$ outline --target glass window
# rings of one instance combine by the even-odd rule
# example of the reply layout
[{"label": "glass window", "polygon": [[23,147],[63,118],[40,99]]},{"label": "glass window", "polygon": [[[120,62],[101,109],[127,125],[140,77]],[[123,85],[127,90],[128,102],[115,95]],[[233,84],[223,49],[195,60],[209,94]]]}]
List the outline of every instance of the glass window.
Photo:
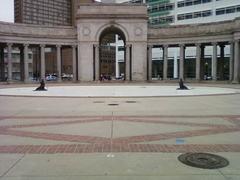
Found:
[{"label": "glass window", "polygon": [[227,14],[232,13],[236,12],[235,11],[235,8],[231,7],[232,8],[227,8],[226,11]]},{"label": "glass window", "polygon": [[185,6],[190,6],[194,3],[190,0],[185,2]]},{"label": "glass window", "polygon": [[237,6],[236,11],[239,12],[240,12],[240,6]]},{"label": "glass window", "polygon": [[220,15],[225,14],[225,9],[220,9],[216,10],[216,15]]},{"label": "glass window", "polygon": [[211,0],[202,0],[202,3],[207,3],[213,1]]},{"label": "glass window", "polygon": [[178,7],[184,7],[184,2],[178,2]]},{"label": "glass window", "polygon": [[184,20],[184,15],[178,15],[177,19],[180,20]]},{"label": "glass window", "polygon": [[201,17],[201,12],[195,12],[194,14],[194,18],[198,18]]},{"label": "glass window", "polygon": [[193,17],[192,13],[187,14],[185,15],[185,19],[192,19]]},{"label": "glass window", "polygon": [[194,0],[193,4],[196,5],[201,4],[201,0]]}]

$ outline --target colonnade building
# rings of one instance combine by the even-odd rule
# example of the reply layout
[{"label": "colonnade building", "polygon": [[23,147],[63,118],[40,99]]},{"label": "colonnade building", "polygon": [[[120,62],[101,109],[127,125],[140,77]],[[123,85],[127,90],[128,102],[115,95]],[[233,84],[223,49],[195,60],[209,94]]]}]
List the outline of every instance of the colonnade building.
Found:
[{"label": "colonnade building", "polygon": [[[19,50],[20,54],[19,69],[22,75],[21,81],[29,82],[36,78],[45,79],[48,74],[54,74],[60,83],[64,79],[64,75],[70,74],[73,82],[98,81],[110,62],[112,70],[105,74],[113,79],[121,74],[123,81],[169,81],[182,78],[186,80],[199,82],[204,80],[215,81],[221,80],[235,83],[239,83],[240,73],[239,43],[240,37],[240,19],[211,23],[188,25],[179,25],[167,27],[155,28],[148,26],[148,20],[147,7],[143,5],[117,4],[83,4],[78,7],[76,17],[76,26],[51,26],[0,22],[0,71],[1,79],[9,82],[14,81],[13,74],[13,50]],[[119,63],[115,60],[116,66],[112,66],[112,57],[111,53],[116,45],[116,41],[112,41],[113,38],[108,38],[114,35],[118,35],[119,40],[123,42],[123,46],[119,48],[115,47],[116,51],[121,51],[124,56],[120,66],[116,64]],[[174,59],[169,52],[173,48],[178,48],[177,54]],[[159,49],[161,53],[155,55],[153,49]],[[49,52],[54,55],[49,58],[46,58]],[[31,65],[29,58],[29,53],[32,54]],[[190,52],[191,56],[186,56],[186,52]],[[120,68],[117,72],[115,68]],[[110,59],[106,59],[109,55]]]}]

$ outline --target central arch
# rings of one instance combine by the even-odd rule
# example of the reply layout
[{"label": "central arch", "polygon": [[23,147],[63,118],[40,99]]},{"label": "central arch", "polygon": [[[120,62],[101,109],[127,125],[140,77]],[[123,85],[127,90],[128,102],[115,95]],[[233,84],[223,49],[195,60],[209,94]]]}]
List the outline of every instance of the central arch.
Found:
[{"label": "central arch", "polygon": [[125,49],[126,41],[126,37],[124,33],[121,29],[114,26],[110,26],[110,27],[105,28],[101,33],[99,37],[99,74],[100,80],[125,80],[126,64],[126,53]]}]

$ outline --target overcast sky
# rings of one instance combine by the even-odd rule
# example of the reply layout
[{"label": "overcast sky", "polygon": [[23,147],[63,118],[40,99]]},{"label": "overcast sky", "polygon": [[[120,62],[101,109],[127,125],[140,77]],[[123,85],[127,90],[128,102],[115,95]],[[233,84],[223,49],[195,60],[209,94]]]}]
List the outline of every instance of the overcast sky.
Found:
[{"label": "overcast sky", "polygon": [[13,1],[15,0],[1,0],[0,11],[0,21],[10,22],[14,22],[14,8]]}]

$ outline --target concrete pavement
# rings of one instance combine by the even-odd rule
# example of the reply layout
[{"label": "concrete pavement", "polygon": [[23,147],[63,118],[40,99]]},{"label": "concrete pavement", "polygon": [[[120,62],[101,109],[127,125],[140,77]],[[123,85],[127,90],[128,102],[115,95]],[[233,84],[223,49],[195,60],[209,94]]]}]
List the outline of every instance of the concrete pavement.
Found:
[{"label": "concrete pavement", "polygon": [[[20,97],[0,96],[0,179],[7,180],[45,180],[68,179],[73,180],[82,179],[86,180],[117,179],[142,180],[169,179],[213,180],[236,180],[240,178],[239,168],[240,158],[240,131],[240,94],[230,94],[226,95],[217,95],[182,97],[144,97],[132,98],[125,97],[119,98],[68,98],[54,97],[50,98],[44,97]],[[184,152],[208,152],[220,155],[230,160],[230,165],[224,168],[216,170],[207,170],[190,167],[178,162],[177,157]],[[238,84],[229,88],[239,89]],[[219,85],[224,88],[230,85]],[[19,87],[19,85],[11,85],[11,87]],[[7,88],[4,84],[0,88]]]}]

